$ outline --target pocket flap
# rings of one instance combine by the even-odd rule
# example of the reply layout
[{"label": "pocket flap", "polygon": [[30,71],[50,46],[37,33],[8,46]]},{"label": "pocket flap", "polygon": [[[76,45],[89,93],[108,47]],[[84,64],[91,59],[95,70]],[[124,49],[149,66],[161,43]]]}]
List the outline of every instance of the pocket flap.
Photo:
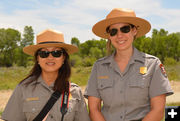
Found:
[{"label": "pocket flap", "polygon": [[98,80],[98,89],[102,89],[112,87],[113,85],[113,81],[111,80]]},{"label": "pocket flap", "polygon": [[130,79],[129,86],[132,87],[137,87],[144,88],[149,86],[150,81],[150,77],[149,76],[145,76],[139,75],[141,76],[137,76],[136,79],[135,77],[133,81],[133,78],[131,81]]},{"label": "pocket flap", "polygon": [[40,105],[39,101],[32,101],[34,102],[29,103],[31,102],[24,102],[23,107],[23,112],[36,112],[40,110],[41,110],[41,103]]}]

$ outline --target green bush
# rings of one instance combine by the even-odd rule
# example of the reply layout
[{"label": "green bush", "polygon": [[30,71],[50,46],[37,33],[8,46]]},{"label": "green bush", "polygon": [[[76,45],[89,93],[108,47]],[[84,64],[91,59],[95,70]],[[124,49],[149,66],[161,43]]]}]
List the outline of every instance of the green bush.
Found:
[{"label": "green bush", "polygon": [[83,59],[82,66],[87,67],[91,66],[95,63],[96,59],[95,57],[85,57],[87,58]]},{"label": "green bush", "polygon": [[166,57],[164,61],[164,64],[167,65],[176,65],[177,63],[175,59],[174,58]]},{"label": "green bush", "polygon": [[73,67],[77,67],[82,65],[82,58],[78,55],[74,55],[76,54],[70,56],[71,67],[72,66]]}]

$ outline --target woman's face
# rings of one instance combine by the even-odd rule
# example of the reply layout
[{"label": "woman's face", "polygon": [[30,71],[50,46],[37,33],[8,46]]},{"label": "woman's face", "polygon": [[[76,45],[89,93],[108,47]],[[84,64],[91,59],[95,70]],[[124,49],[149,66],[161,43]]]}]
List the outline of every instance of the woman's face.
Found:
[{"label": "woman's face", "polygon": [[[56,73],[57,73],[59,69],[62,65],[64,62],[65,57],[62,52],[61,48],[53,47],[49,47],[45,48],[42,48],[38,54],[38,58],[37,56],[38,62],[42,70],[42,72],[51,73],[55,72]],[[50,53],[49,52],[52,52],[54,53]],[[49,54],[48,56],[48,52],[49,53]],[[55,56],[57,57],[54,57]]]},{"label": "woman's face", "polygon": [[[123,23],[116,23],[118,24],[114,24],[110,26],[109,30],[111,31],[111,36],[109,33],[109,39],[110,39],[112,44],[116,49],[117,51],[121,51],[126,50],[132,48],[132,44],[134,39],[134,37],[137,33],[137,31],[135,27],[131,28],[133,27],[129,25],[131,24]],[[117,33],[115,32],[116,30],[117,32]],[[120,30],[121,27],[121,32]]]}]

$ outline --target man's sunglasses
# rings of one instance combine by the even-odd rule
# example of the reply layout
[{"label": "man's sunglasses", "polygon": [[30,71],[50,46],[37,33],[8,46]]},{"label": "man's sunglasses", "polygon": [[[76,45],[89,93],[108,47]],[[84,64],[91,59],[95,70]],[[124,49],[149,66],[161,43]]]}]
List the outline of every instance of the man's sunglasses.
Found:
[{"label": "man's sunglasses", "polygon": [[[121,26],[120,30],[122,33],[126,33],[130,32],[131,28],[132,27],[134,27],[130,25],[126,25],[122,27]],[[110,35],[110,36],[114,36],[118,33],[118,29],[116,28],[111,28],[113,29],[109,29],[108,32]]]},{"label": "man's sunglasses", "polygon": [[52,56],[57,58],[61,56],[63,53],[63,51],[61,50],[57,50],[53,51],[49,52],[51,51],[39,51],[38,54],[41,58],[47,58],[49,56],[50,52]]}]

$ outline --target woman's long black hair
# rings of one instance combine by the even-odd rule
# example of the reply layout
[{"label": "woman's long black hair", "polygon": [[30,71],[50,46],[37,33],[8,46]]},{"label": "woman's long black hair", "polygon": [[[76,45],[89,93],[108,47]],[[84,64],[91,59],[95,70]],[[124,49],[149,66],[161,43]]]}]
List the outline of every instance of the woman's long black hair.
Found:
[{"label": "woman's long black hair", "polygon": [[[61,93],[65,91],[65,92],[69,92],[69,80],[71,73],[71,69],[69,60],[69,56],[65,49],[61,48],[63,51],[63,55],[65,56],[64,63],[59,69],[57,78],[56,79],[54,83],[53,91],[57,90],[61,92]],[[21,84],[23,82],[25,82],[25,83],[26,87],[27,86],[31,83],[35,81],[36,81],[35,85],[37,84],[37,80],[38,78],[41,74],[42,70],[39,64],[38,63],[37,56],[38,58],[38,53],[40,49],[35,53],[35,54],[34,58],[35,62],[33,67],[28,76],[19,83]],[[27,78],[29,80],[26,82],[24,81],[26,81]]]}]

